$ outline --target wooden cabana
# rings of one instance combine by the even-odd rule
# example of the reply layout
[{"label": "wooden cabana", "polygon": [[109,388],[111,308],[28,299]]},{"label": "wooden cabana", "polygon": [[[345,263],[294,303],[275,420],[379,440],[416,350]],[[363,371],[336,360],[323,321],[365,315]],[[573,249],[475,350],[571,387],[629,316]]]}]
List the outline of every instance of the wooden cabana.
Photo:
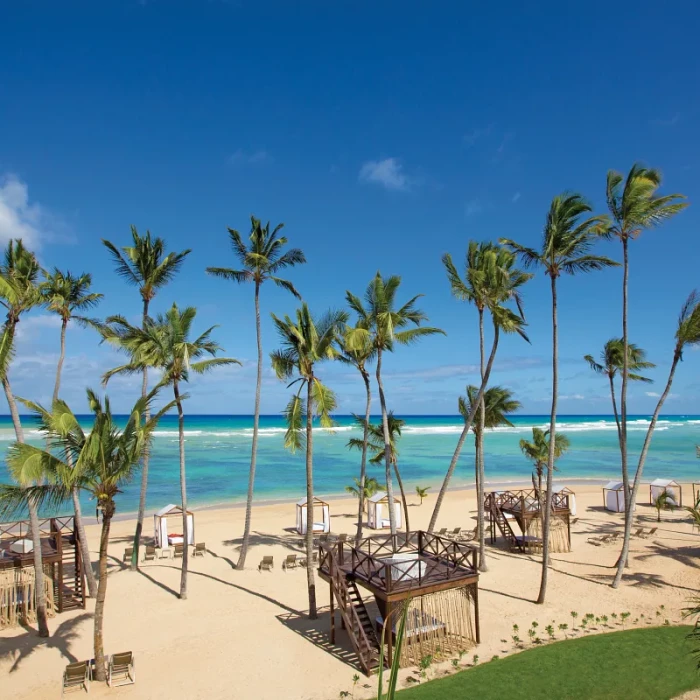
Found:
[{"label": "wooden cabana", "polygon": [[625,502],[623,481],[609,481],[603,488],[603,501],[605,510],[613,512],[625,512]]},{"label": "wooden cabana", "polygon": [[692,482],[691,486],[693,493],[693,505],[700,503],[700,482]]},{"label": "wooden cabana", "polygon": [[[329,504],[317,497],[313,498],[313,527],[312,531],[315,533],[329,533],[331,528],[330,509]],[[307,533],[308,510],[307,505],[307,498],[305,497],[296,503],[296,529],[299,534],[304,535]]]},{"label": "wooden cabana", "polygon": [[657,498],[664,492],[668,494],[668,501],[670,506],[677,507],[682,507],[682,485],[674,480],[657,478],[650,483],[649,488],[649,492],[650,504],[654,504]]},{"label": "wooden cabana", "polygon": [[[191,511],[187,510],[187,533],[186,541],[182,529],[183,520],[182,522],[183,511],[181,506],[173,504],[169,504],[154,514],[154,536],[156,546],[165,549],[172,545],[181,544],[193,545],[195,541],[194,536],[194,515]],[[173,524],[169,530],[169,522]]]},{"label": "wooden cabana", "polygon": [[576,495],[574,491],[569,487],[565,485],[559,484],[553,484],[552,490],[554,494],[566,494],[568,497],[569,512],[571,516],[576,516],[577,512],[576,501]]},{"label": "wooden cabana", "polygon": [[[368,509],[368,527],[371,529],[390,529],[389,502],[388,494],[385,492],[379,492],[367,499]],[[400,501],[394,498],[394,509],[396,525],[397,528],[402,527],[402,510]]]}]

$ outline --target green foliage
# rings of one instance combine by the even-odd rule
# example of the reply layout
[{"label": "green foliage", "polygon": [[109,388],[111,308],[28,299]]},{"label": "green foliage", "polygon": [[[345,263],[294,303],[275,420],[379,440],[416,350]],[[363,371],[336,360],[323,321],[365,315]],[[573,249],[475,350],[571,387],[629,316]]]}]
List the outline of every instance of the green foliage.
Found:
[{"label": "green foliage", "polygon": [[657,522],[661,522],[661,510],[674,510],[675,504],[671,494],[665,489],[654,498],[653,505],[657,512]]},{"label": "green foliage", "polygon": [[430,488],[429,486],[425,487],[421,487],[417,485],[415,487],[416,493],[420,499],[420,505],[422,505],[423,501],[428,495],[428,491]]},{"label": "green foliage", "polygon": [[[519,446],[525,457],[534,463],[534,473],[539,481],[541,480],[548,463],[550,442],[549,437],[550,431],[536,427],[532,427],[532,441],[528,441],[522,438],[519,442]],[[555,461],[568,451],[570,444],[568,437],[562,433],[555,433],[554,457]],[[553,466],[554,470],[557,470],[556,466]]]},{"label": "green foliage", "polygon": [[52,273],[43,272],[45,280],[38,286],[43,302],[49,310],[59,315],[65,321],[72,319],[84,326],[98,326],[99,322],[81,315],[76,315],[75,311],[85,311],[94,307],[102,300],[103,295],[99,293],[91,293],[92,275],[84,273],[75,278],[70,272],[63,273],[55,267]]},{"label": "green foliage", "polygon": [[[513,394],[509,389],[499,386],[491,386],[483,392],[484,410],[484,428],[492,428],[504,425],[513,427],[511,423],[506,416],[517,411],[521,408],[521,403],[512,398]],[[478,399],[480,388],[469,384],[466,388],[467,397],[458,397],[458,408],[466,423]],[[477,437],[481,430],[480,420],[472,423],[472,430]]]},{"label": "green foliage", "polygon": [[[598,374],[603,374],[612,379],[623,370],[624,358],[624,349],[623,338],[612,338],[606,342],[600,356],[600,363],[591,355],[585,355],[584,360],[588,363],[592,370]],[[646,351],[632,343],[628,343],[628,380],[650,383],[654,381],[635,372],[640,370],[654,368],[656,364],[646,361]]]},{"label": "green foliage", "polygon": [[[375,464],[381,464],[385,457],[385,449],[383,428],[381,423],[376,424],[370,423],[367,425],[368,431],[368,440],[367,447],[370,452],[374,453],[370,459],[370,463]],[[393,411],[388,411],[387,418],[390,440],[389,451],[391,464],[397,464],[399,453],[397,447],[398,440],[401,436],[405,420],[398,418],[394,415]],[[356,438],[351,438],[346,445],[349,449],[354,449],[361,450],[363,445],[363,441]],[[364,419],[356,415],[354,415],[355,421],[358,426],[364,429],[365,423]]]},{"label": "green foliage", "polygon": [[[390,670],[390,676],[386,694],[384,694],[384,664],[380,663],[379,668],[378,681],[377,700],[395,700],[401,652],[404,642],[406,622],[411,599],[404,600],[394,644],[392,663]],[[385,622],[382,628],[380,643],[380,650],[379,659],[385,659],[385,635],[388,627],[390,635],[394,623],[388,618]]]},{"label": "green foliage", "polygon": [[[366,477],[364,489],[365,500],[369,498],[378,492],[384,490],[384,486],[374,477]],[[360,480],[357,478],[353,478],[354,486],[351,485],[345,486],[345,491],[351,494],[357,498],[360,496]]]}]

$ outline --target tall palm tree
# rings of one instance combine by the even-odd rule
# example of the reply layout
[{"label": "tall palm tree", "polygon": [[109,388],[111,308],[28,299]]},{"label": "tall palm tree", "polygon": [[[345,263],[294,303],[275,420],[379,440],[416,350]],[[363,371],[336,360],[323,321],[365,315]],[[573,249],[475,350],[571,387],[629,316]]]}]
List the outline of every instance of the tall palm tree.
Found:
[{"label": "tall palm tree", "polygon": [[[359,298],[348,291],[346,295],[347,303],[356,314],[362,326],[368,329],[372,344],[376,352],[376,377],[379,394],[382,418],[383,437],[385,449],[385,474],[389,507],[391,535],[396,535],[393,487],[391,473],[390,437],[387,413],[387,405],[381,373],[383,353],[393,351],[396,344],[405,345],[415,343],[423,337],[436,334],[446,334],[440,329],[419,325],[427,320],[427,315],[416,307],[416,301],[423,295],[416,295],[401,306],[397,307],[396,294],[401,282],[400,276],[383,277],[378,271],[365,292],[365,305]],[[411,324],[415,328],[407,328]]]},{"label": "tall palm tree", "polygon": [[620,395],[620,430],[619,435],[621,451],[622,480],[625,486],[623,491],[625,499],[625,522],[631,523],[633,502],[628,497],[627,411],[628,365],[629,360],[628,311],[629,248],[629,242],[636,239],[643,231],[657,226],[674,216],[687,206],[683,195],[673,194],[662,196],[656,195],[661,183],[661,173],[657,170],[634,163],[626,178],[620,173],[611,169],[607,174],[606,187],[606,199],[612,222],[607,234],[618,238],[622,243],[623,252],[622,357],[623,362]]},{"label": "tall palm tree", "polygon": [[371,404],[371,392],[370,375],[366,364],[376,357],[376,351],[367,328],[366,329],[360,320],[355,327],[346,326],[343,333],[339,336],[338,343],[339,352],[337,358],[341,362],[357,369],[361,376],[365,387],[365,417],[361,424],[363,431],[361,454],[360,474],[358,486],[358,518],[356,534],[356,540],[358,544],[362,537],[363,527],[363,516],[366,506],[366,472],[367,452]]},{"label": "tall palm tree", "polygon": [[[600,236],[605,234],[609,225],[607,217],[598,216],[583,218],[592,208],[579,194],[564,193],[553,198],[546,220],[541,250],[537,250],[523,246],[508,239],[501,239],[502,243],[519,255],[526,267],[541,267],[550,279],[552,299],[552,397],[549,434],[556,435],[556,424],[558,381],[558,346],[557,281],[561,274],[573,275],[598,270],[619,264],[605,257],[592,255],[588,252]],[[547,469],[547,488],[543,529],[543,558],[541,583],[537,603],[542,605],[545,601],[549,556],[549,539],[552,495],[551,490],[554,459],[555,441],[551,441]]]},{"label": "tall palm tree", "polygon": [[[183,399],[187,398],[180,393],[181,382],[189,382],[190,373],[205,374],[218,367],[240,363],[237,359],[215,357],[222,349],[220,345],[211,339],[211,333],[218,326],[212,326],[195,339],[191,339],[192,325],[197,313],[195,307],[187,307],[181,311],[175,303],[164,315],[160,315],[154,320],[147,317],[144,329],[131,326],[125,318],[117,316],[107,319],[106,340],[129,355],[129,362],[106,372],[102,380],[105,385],[113,375],[141,373],[148,368],[156,368],[163,374],[157,387],[172,386],[178,414],[181,501],[183,521],[183,534],[186,545],[188,532]],[[188,547],[183,548],[182,570],[179,597],[184,600],[187,596]],[[199,359],[209,355],[209,359]]]},{"label": "tall palm tree", "polygon": [[[0,303],[6,310],[6,319],[2,329],[2,338],[0,344],[0,374],[14,429],[17,442],[24,443],[24,436],[16,403],[10,383],[9,372],[14,353],[16,328],[22,315],[41,303],[41,297],[38,286],[40,267],[34,254],[25,248],[22,240],[9,240],[0,269]],[[38,635],[42,637],[49,637],[47,617],[43,567],[38,512],[35,502],[30,499],[27,504],[33,547]],[[26,482],[21,485],[27,488],[32,482]]]},{"label": "tall palm tree", "polygon": [[[550,431],[536,427],[532,427],[532,440],[530,441],[523,439],[519,440],[519,447],[526,458],[533,462],[533,483],[537,483],[538,497],[542,505],[542,479],[549,461],[550,439]],[[569,437],[562,433],[556,433],[554,440],[554,456],[555,462],[569,449],[570,445]]]},{"label": "tall palm tree", "polygon": [[[475,442],[475,471],[477,475],[477,530],[479,534],[479,568],[482,572],[487,570],[485,555],[485,530],[483,500],[484,502],[484,433],[486,428],[491,429],[503,425],[510,426],[514,425],[507,418],[508,414],[518,411],[521,407],[521,403],[513,398],[512,392],[506,388],[499,386],[492,386],[484,391],[481,398],[478,402],[482,405],[483,417],[472,425]],[[479,394],[479,387],[470,385],[466,387],[467,396],[458,398],[458,409],[466,422],[473,406],[477,404],[477,398]]]},{"label": "tall palm tree", "polygon": [[[101,293],[89,292],[92,282],[91,274],[84,273],[76,278],[69,272],[63,272],[56,268],[50,273],[44,272],[44,281],[38,286],[44,303],[49,310],[59,315],[61,319],[60,350],[52,401],[52,405],[58,400],[66,346],[66,333],[69,322],[73,320],[83,327],[97,327],[99,322],[75,312],[83,312],[96,306],[103,297]],[[76,528],[78,532],[79,543],[90,597],[97,596],[97,583],[90,559],[90,553],[83,522],[79,497],[77,489],[72,496]]]},{"label": "tall palm tree", "polygon": [[94,392],[87,389],[88,404],[93,414],[93,425],[88,433],[84,432],[75,416],[65,402],[57,399],[50,412],[37,404],[26,402],[38,419],[40,431],[47,440],[48,445],[46,450],[18,441],[10,447],[7,459],[10,472],[19,483],[42,483],[24,490],[14,485],[0,485],[0,514],[6,515],[29,503],[35,508],[43,506],[55,508],[70,498],[74,488],[84,490],[97,501],[103,513],[99,559],[99,582],[94,614],[94,655],[97,680],[105,681],[105,660],[103,642],[104,611],[108,584],[107,561],[110,526],[116,510],[115,498],[123,485],[129,482],[138,468],[143,453],[161,416],[173,406],[173,401],[145,422],[144,414],[156,391],[136,402],[123,429],[116,424],[111,412],[109,400],[105,397],[104,406]]},{"label": "tall palm tree", "polygon": [[[132,225],[131,230],[133,245],[118,248],[108,240],[102,239],[113,260],[117,274],[129,284],[138,288],[142,301],[142,325],[144,329],[149,315],[150,303],[156,295],[158,291],[174,278],[191,250],[187,249],[178,253],[165,253],[166,245],[164,240],[159,237],[152,238],[149,230],[143,236],[138,233],[136,227]],[[143,455],[139,503],[130,569],[134,571],[138,569],[140,543],[145,513],[150,453],[147,447]],[[148,368],[144,366],[142,380],[142,397],[148,394]],[[147,412],[144,419],[148,419]]]},{"label": "tall palm tree", "polygon": [[[344,312],[329,312],[321,318],[314,318],[305,302],[301,304],[292,320],[287,314],[282,320],[273,314],[272,318],[282,344],[282,348],[271,353],[272,366],[279,379],[292,380],[288,386],[298,385],[285,410],[287,429],[285,436],[285,447],[293,453],[305,446],[306,458],[307,525],[314,523],[313,506],[314,493],[313,480],[313,418],[318,416],[322,427],[331,428],[333,424],[331,413],[336,407],[335,393],[316,376],[316,367],[321,361],[334,359],[338,353],[335,343],[348,317]],[[317,619],[317,609],[313,563],[313,526],[306,526],[307,579],[310,619]],[[304,388],[307,394],[303,398]]]},{"label": "tall palm tree", "polygon": [[[604,375],[608,378],[614,415],[619,438],[621,433],[621,426],[618,412],[614,382],[615,376],[623,371],[624,362],[623,358],[624,348],[623,338],[612,338],[605,343],[600,355],[600,363],[591,354],[585,355],[584,359],[595,373]],[[641,370],[653,368],[657,365],[646,360],[646,351],[634,344],[628,342],[628,380],[649,383],[654,382],[649,378],[637,373]]]},{"label": "tall palm tree", "polygon": [[[700,295],[694,290],[684,304],[678,319],[673,357],[667,381],[664,390],[659,399],[648,428],[640,455],[629,500],[631,504],[635,503],[647,455],[659,414],[670,392],[677,367],[679,363],[683,358],[683,352],[689,347],[700,347]],[[617,588],[620,584],[628,557],[632,523],[631,518],[626,518],[622,550],[617,563],[617,571],[612,584],[612,588]]]},{"label": "tall palm tree", "polygon": [[257,371],[252,444],[243,539],[236,568],[241,571],[245,566],[250,537],[258,440],[263,362],[259,293],[261,285],[268,279],[297,297],[302,298],[292,283],[277,276],[282,269],[307,262],[301,249],[291,249],[285,253],[281,252],[289,239],[278,234],[285,224],[279,224],[270,232],[270,222],[263,226],[260,220],[251,216],[251,229],[248,246],[243,242],[241,234],[236,230],[228,228],[234,254],[242,268],[236,269],[217,267],[207,267],[206,272],[211,275],[238,283],[254,283],[254,293],[257,348]]},{"label": "tall palm tree", "polygon": [[[408,505],[405,491],[398,466],[398,455],[397,443],[406,421],[395,417],[393,411],[389,411],[387,415],[387,421],[389,428],[390,441],[389,448],[391,463],[399,486],[403,508],[406,533],[410,531]],[[356,417],[356,421],[367,431],[368,438],[366,442],[353,438],[347,444],[348,448],[361,450],[365,447],[375,454],[370,459],[370,464],[381,464],[385,458],[385,447],[383,425],[366,423],[363,419]]]}]

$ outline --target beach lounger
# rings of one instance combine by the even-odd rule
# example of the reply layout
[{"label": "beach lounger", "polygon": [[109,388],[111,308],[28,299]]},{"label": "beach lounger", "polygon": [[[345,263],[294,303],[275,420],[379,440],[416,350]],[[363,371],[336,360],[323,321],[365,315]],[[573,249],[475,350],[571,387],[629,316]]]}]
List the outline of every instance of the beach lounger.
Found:
[{"label": "beach lounger", "polygon": [[632,536],[637,537],[642,537],[644,534],[645,530],[644,526],[636,529],[636,531],[632,533]]},{"label": "beach lounger", "polygon": [[282,569],[286,571],[288,569],[292,568],[296,568],[298,563],[296,554],[289,554],[283,562],[282,565]]},{"label": "beach lounger", "polygon": [[133,555],[134,548],[132,547],[128,547],[130,548],[125,548],[124,552],[123,561],[126,562],[130,561]]},{"label": "beach lounger", "polygon": [[178,544],[174,545],[174,558],[182,558],[184,555],[184,544]]},{"label": "beach lounger", "polygon": [[204,556],[204,555],[206,551],[206,547],[205,543],[198,543],[194,545],[193,553],[193,557],[196,556]]},{"label": "beach lounger", "polygon": [[[318,551],[314,551],[312,557],[312,566],[314,566],[318,564]],[[307,561],[308,561],[306,557],[303,557],[298,560],[299,567],[306,567],[307,565]]]},{"label": "beach lounger", "polygon": [[146,546],[144,557],[144,561],[156,561],[156,546]]},{"label": "beach lounger", "polygon": [[111,655],[108,666],[108,675],[107,682],[110,687],[118,687],[124,685],[135,683],[135,662],[133,652],[124,652]]},{"label": "beach lounger", "polygon": [[344,543],[347,541],[348,537],[347,533],[343,533],[338,536],[336,543]]},{"label": "beach lounger", "polygon": [[84,688],[88,693],[91,679],[91,667],[89,662],[85,661],[67,665],[63,675],[62,691],[61,694],[62,698],[67,689]]},{"label": "beach lounger", "polygon": [[466,532],[462,532],[457,539],[460,541],[472,541],[476,539],[478,535],[478,525],[471,530]]},{"label": "beach lounger", "polygon": [[658,527],[654,527],[648,532],[644,532],[639,536],[643,538],[643,539],[647,539],[655,535],[658,530]]},{"label": "beach lounger", "polygon": [[443,528],[441,528],[436,534],[439,536],[445,536],[447,533],[447,528],[445,527]]},{"label": "beach lounger", "polygon": [[461,527],[457,527],[452,530],[452,531],[448,536],[452,538],[458,538],[461,532]]},{"label": "beach lounger", "polygon": [[274,560],[273,556],[264,556],[260,563],[258,568],[259,572],[264,570],[271,571],[274,566]]},{"label": "beach lounger", "polygon": [[609,543],[612,537],[613,536],[609,534],[605,534],[597,537],[591,537],[587,539],[587,543],[588,542],[596,546],[600,546]]}]

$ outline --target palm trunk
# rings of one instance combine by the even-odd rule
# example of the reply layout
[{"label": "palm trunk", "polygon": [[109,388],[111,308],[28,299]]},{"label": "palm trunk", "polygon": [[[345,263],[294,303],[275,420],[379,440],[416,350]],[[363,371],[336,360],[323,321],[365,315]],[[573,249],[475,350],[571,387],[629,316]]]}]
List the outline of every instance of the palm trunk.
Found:
[{"label": "palm trunk", "polygon": [[57,366],[55,383],[52,401],[52,405],[58,400],[61,380],[61,375],[65,357],[65,342],[68,319],[64,317],[62,321],[60,337],[60,352]]},{"label": "palm trunk", "polygon": [[[640,455],[631,493],[629,499],[631,505],[629,509],[631,515],[633,503],[635,503],[648,451],[650,446],[653,433],[662,407],[670,392],[676,369],[681,357],[681,348],[677,345],[665,389],[658,402],[650,423]],[[620,556],[617,563],[617,571],[612,584],[612,588],[617,588],[621,582],[624,570],[629,554],[632,517],[626,518],[623,544]]]},{"label": "palm trunk", "polygon": [[377,356],[376,376],[378,385],[379,395],[381,408],[382,424],[384,443],[385,472],[387,496],[388,500],[390,527],[390,531],[392,536],[397,534],[395,511],[395,503],[391,473],[391,450],[390,437],[386,404],[381,375],[382,357],[382,350],[379,348]]},{"label": "palm trunk", "polygon": [[187,600],[187,579],[189,551],[186,482],[185,457],[184,424],[184,413],[179,391],[179,385],[176,379],[173,384],[174,396],[177,403],[178,415],[179,447],[181,503],[183,522],[183,538],[184,542],[181,573],[180,592],[179,596],[181,600]]},{"label": "palm trunk", "polygon": [[[479,536],[479,570],[483,572],[488,570],[485,558],[484,504],[484,469],[483,438],[485,427],[485,404],[483,392],[479,404],[479,427],[477,437],[478,446],[476,450],[477,468],[479,475],[477,483],[477,524]],[[480,372],[482,383],[484,383],[485,365],[484,331],[483,322],[483,309],[479,308],[480,361]]]},{"label": "palm trunk", "polygon": [[361,369],[362,377],[365,384],[366,394],[366,404],[361,461],[359,492],[358,519],[356,537],[357,546],[362,538],[365,501],[366,463],[371,403],[371,388],[369,374],[363,369]]},{"label": "palm trunk", "polygon": [[313,372],[307,381],[307,387],[306,464],[307,499],[306,532],[305,540],[307,563],[307,581],[309,604],[309,620],[318,619],[317,610],[313,556],[314,491],[313,482],[313,406],[312,386],[314,379]]},{"label": "palm trunk", "polygon": [[249,475],[244,529],[243,538],[236,569],[240,570],[244,569],[248,550],[250,537],[254,488],[258,442],[263,358],[259,296],[260,282],[255,282],[255,304],[257,351],[258,355],[257,368],[256,388],[251,456]]},{"label": "palm trunk", "polygon": [[82,514],[78,488],[73,486],[71,493],[74,509],[75,526],[78,533],[79,544],[83,568],[87,582],[89,596],[95,599],[98,589],[98,584],[92,566],[89,547],[82,518]]},{"label": "palm trunk", "polygon": [[551,523],[552,487],[556,438],[556,420],[558,385],[558,336],[556,276],[552,273],[551,278],[552,306],[552,398],[549,435],[549,449],[546,480],[546,493],[544,506],[544,516],[542,520],[542,550],[543,554],[541,582],[539,594],[536,603],[542,605],[545,601],[548,576],[549,554],[549,538]]},{"label": "palm trunk", "polygon": [[[140,493],[136,527],[133,544],[133,551],[130,566],[130,570],[134,571],[138,570],[140,542],[143,529],[143,525],[145,513],[148,480],[149,458],[150,448],[148,442],[143,449]],[[146,398],[148,391],[148,370],[144,366],[142,380],[142,397]],[[143,298],[142,328],[145,327],[148,316],[149,304],[149,299]],[[145,421],[149,420],[150,409],[147,405],[145,413]]]},{"label": "palm trunk", "polygon": [[611,397],[614,416],[617,428],[619,442],[621,447],[621,427],[620,420],[618,412],[617,403],[615,393],[613,375],[608,374],[611,393]]},{"label": "palm trunk", "polygon": [[628,469],[627,434],[627,395],[629,363],[628,350],[628,284],[629,266],[628,243],[627,237],[623,237],[623,317],[622,321],[623,329],[623,364],[620,401],[620,432],[621,466],[625,507],[625,522],[627,527],[627,521],[631,522],[631,506],[628,491],[629,476]]},{"label": "palm trunk", "polygon": [[488,382],[498,346],[499,336],[500,332],[498,326],[494,323],[494,338],[492,348],[481,385],[473,406],[468,417],[465,421],[465,425],[459,438],[456,448],[437,497],[436,501],[428,529],[432,531],[435,529],[440,509],[447,491],[449,484],[454,472],[465,440],[471,428],[487,383]]},{"label": "palm trunk", "polygon": [[409,524],[408,505],[406,496],[401,476],[397,464],[394,460],[393,467],[394,465],[394,472],[396,476],[397,482],[399,486],[404,513],[404,519],[405,531],[408,533],[410,530]]},{"label": "palm trunk", "polygon": [[94,615],[94,646],[95,674],[96,680],[104,682],[106,678],[106,667],[104,651],[103,631],[104,611],[108,581],[107,570],[107,563],[109,536],[111,521],[114,511],[113,505],[109,504],[103,509],[103,518],[100,542],[99,565],[99,580]]}]

